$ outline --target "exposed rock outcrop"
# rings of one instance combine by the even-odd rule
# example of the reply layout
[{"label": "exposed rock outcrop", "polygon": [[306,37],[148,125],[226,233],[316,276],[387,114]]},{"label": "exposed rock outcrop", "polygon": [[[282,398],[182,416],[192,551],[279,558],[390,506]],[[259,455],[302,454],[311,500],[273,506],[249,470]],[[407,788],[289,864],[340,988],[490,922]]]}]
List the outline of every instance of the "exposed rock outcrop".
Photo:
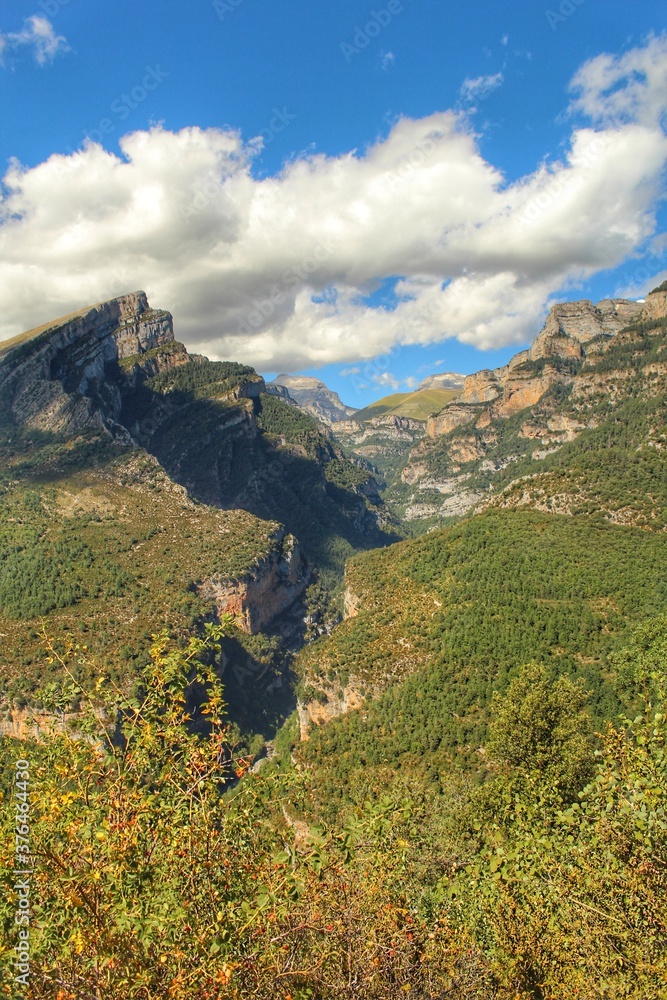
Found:
[{"label": "exposed rock outcrop", "polygon": [[[497,398],[502,389],[497,372],[489,370],[483,370],[466,378],[461,396],[457,402],[469,404],[478,404],[488,402]],[[457,405],[453,402],[450,406]]]},{"label": "exposed rock outcrop", "polygon": [[286,386],[280,385],[274,382],[266,383],[265,390],[268,394],[276,397],[293,406],[299,406],[290,394]]},{"label": "exposed rock outcrop", "polygon": [[321,726],[339,716],[359,708],[364,704],[365,699],[354,685],[351,684],[319,693],[319,698],[313,698],[305,704],[299,701],[297,707],[300,729],[300,738],[303,743],[309,739],[310,731],[313,726]]},{"label": "exposed rock outcrop", "polygon": [[109,366],[130,357],[153,351],[174,341],[171,313],[150,308],[145,292],[136,292],[94,306],[26,334],[0,347],[3,364],[0,370],[0,391],[16,422],[30,429],[69,434],[92,430],[123,433],[113,425],[122,407],[120,389],[106,377]]},{"label": "exposed rock outcrop", "polygon": [[457,427],[466,425],[474,421],[478,415],[478,411],[469,406],[452,403],[439,414],[428,419],[426,431],[428,437],[435,438],[447,434]]},{"label": "exposed rock outcrop", "polygon": [[[467,376],[460,396],[428,419],[425,438],[416,444],[401,472],[402,485],[413,488],[406,501],[405,491],[400,498],[406,520],[451,516],[477,505],[483,498],[490,475],[527,455],[522,441],[536,441],[532,460],[544,458],[597,423],[591,414],[602,398],[614,405],[626,397],[635,375],[634,367],[622,361],[611,368],[602,361],[609,349],[627,346],[631,358],[633,343],[642,344],[645,334],[632,325],[660,321],[667,315],[667,286],[648,295],[645,303],[609,298],[595,305],[587,300],[555,305],[531,347],[515,355],[507,365]],[[634,390],[644,399],[664,390],[663,361],[656,361],[644,367],[642,385]],[[502,430],[500,423],[525,412],[527,416],[519,430]],[[568,399],[567,412],[554,412]]]},{"label": "exposed rock outcrop", "polygon": [[360,445],[369,439],[381,434],[392,440],[409,440],[412,432],[424,432],[424,421],[389,413],[374,417],[370,420],[359,422],[352,419],[338,422],[336,426],[336,436],[347,435],[353,438],[355,444]]},{"label": "exposed rock outcrop", "polygon": [[449,372],[445,373],[438,373],[430,376],[423,380],[418,387],[418,390],[433,389],[457,390],[462,388],[464,384],[466,376],[456,373]]},{"label": "exposed rock outcrop", "polygon": [[[495,419],[510,417],[524,409],[535,405],[557,382],[566,380],[573,374],[561,363],[580,363],[586,356],[586,345],[597,338],[612,336],[630,323],[643,317],[648,309],[653,316],[665,309],[665,293],[657,292],[648,297],[646,306],[629,300],[603,300],[596,306],[588,300],[559,304],[553,307],[542,329],[528,351],[519,352],[506,366],[493,370],[485,370],[466,377],[460,398],[450,403],[438,414],[428,419],[427,436],[434,438],[448,434],[456,427],[477,421],[477,427],[483,427]],[[483,409],[465,409],[478,406]]]},{"label": "exposed rock outcrop", "polygon": [[217,615],[231,614],[240,628],[248,634],[255,634],[261,631],[295,602],[303,593],[309,581],[309,572],[295,538],[279,529],[275,536],[275,545],[269,556],[255,566],[249,574],[238,580],[212,578],[200,583],[197,588],[200,596],[215,606]]},{"label": "exposed rock outcrop", "polygon": [[642,315],[643,320],[651,320],[664,319],[667,315],[667,289],[663,289],[662,286],[648,295],[643,306]]}]

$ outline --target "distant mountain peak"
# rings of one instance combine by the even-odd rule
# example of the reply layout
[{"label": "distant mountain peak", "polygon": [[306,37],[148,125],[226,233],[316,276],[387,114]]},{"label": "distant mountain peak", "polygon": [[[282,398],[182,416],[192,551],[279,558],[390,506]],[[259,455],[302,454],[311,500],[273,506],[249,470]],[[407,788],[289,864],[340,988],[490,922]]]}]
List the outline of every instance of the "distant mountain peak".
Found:
[{"label": "distant mountain peak", "polygon": [[429,376],[420,383],[419,390],[436,388],[441,389],[459,389],[463,387],[466,376],[458,373],[448,372],[438,373]]},{"label": "distant mountain peak", "polygon": [[268,384],[267,388],[270,393],[275,387],[281,387],[287,390],[290,396],[300,408],[325,424],[330,425],[349,418],[355,413],[356,409],[345,405],[335,391],[329,389],[324,382],[312,376],[281,374],[273,382]]}]

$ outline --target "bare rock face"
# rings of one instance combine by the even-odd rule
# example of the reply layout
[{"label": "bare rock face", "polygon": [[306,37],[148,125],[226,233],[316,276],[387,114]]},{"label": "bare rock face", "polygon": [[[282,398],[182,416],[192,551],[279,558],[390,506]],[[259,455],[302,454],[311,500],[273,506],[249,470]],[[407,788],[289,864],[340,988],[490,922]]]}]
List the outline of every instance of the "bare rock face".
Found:
[{"label": "bare rock face", "polygon": [[168,312],[150,309],[145,292],[136,292],[91,307],[29,333],[0,349],[0,391],[9,403],[14,420],[28,428],[57,433],[77,434],[85,430],[109,430],[121,407],[120,392],[106,378],[108,366],[129,357],[142,354],[174,341],[172,317]]},{"label": "bare rock face", "polygon": [[320,698],[311,700],[305,704],[299,702],[297,706],[300,729],[300,739],[303,743],[308,740],[311,728],[323,725],[337,717],[359,708],[363,705],[365,700],[358,689],[352,683],[325,691],[320,692]]},{"label": "bare rock face", "polygon": [[632,300],[614,299],[609,299],[598,302],[597,309],[602,315],[606,333],[615,333],[639,319],[643,310],[642,304]]},{"label": "bare rock face", "polygon": [[[525,350],[517,353],[510,361],[507,367],[508,372],[512,371],[529,360],[530,350]],[[496,375],[503,371],[502,369],[496,369]]]},{"label": "bare rock face", "polygon": [[460,426],[464,426],[474,421],[477,415],[477,411],[470,406],[466,406],[455,403],[451,403],[441,413],[428,419],[426,431],[429,438],[436,438],[448,433],[455,428]]},{"label": "bare rock face", "polygon": [[564,358],[579,358],[583,357],[584,352],[580,342],[572,337],[542,333],[535,341],[528,353],[529,360],[536,360],[559,357]]},{"label": "bare rock face", "polygon": [[302,410],[329,426],[338,422],[352,417],[356,410],[343,404],[338,394],[331,390],[321,381],[313,377],[307,376],[282,374],[277,377],[273,383],[269,383],[269,391],[277,395],[281,387],[287,389],[289,395]]},{"label": "bare rock face", "polygon": [[557,381],[562,380],[562,376],[554,369],[547,367],[542,375],[535,377],[515,374],[505,382],[503,397],[495,402],[490,409],[490,414],[493,419],[510,417],[528,407],[535,405]]},{"label": "bare rock face", "polygon": [[[408,485],[413,485],[428,474],[429,468],[426,463],[411,459],[401,473],[401,481]],[[411,453],[415,456],[416,449]]]},{"label": "bare rock face", "polygon": [[456,373],[448,372],[446,373],[440,373],[429,376],[420,383],[419,390],[430,389],[434,389],[457,390],[463,387],[466,376]]},{"label": "bare rock face", "polygon": [[344,620],[358,616],[359,613],[360,601],[357,595],[352,590],[348,583],[344,593]]},{"label": "bare rock face", "polygon": [[477,460],[483,457],[485,453],[485,444],[475,436],[456,438],[452,443],[450,450],[450,455],[453,461],[459,464],[463,464]]},{"label": "bare rock face", "polygon": [[[426,436],[413,448],[401,473],[401,481],[413,491],[404,513],[407,520],[429,517],[460,515],[484,499],[466,480],[470,466],[479,463],[477,472],[481,471],[497,442],[496,423],[526,412],[518,438],[536,442],[535,459],[543,457],[576,438],[587,427],[596,426],[590,418],[555,414],[547,396],[555,387],[563,386],[558,398],[571,397],[573,407],[590,408],[590,402],[603,394],[613,402],[622,397],[631,371],[596,372],[595,366],[610,346],[642,338],[636,331],[626,329],[641,320],[667,317],[667,285],[648,296],[645,304],[619,299],[606,299],[595,305],[587,300],[555,305],[530,349],[519,352],[505,366],[467,376],[461,395],[428,420]],[[658,361],[655,372],[647,370],[643,393],[655,395],[665,380]],[[506,454],[491,472],[507,466],[524,454],[520,446]],[[435,448],[447,471],[434,472],[429,458]],[[436,491],[447,497],[441,504],[433,497]],[[450,482],[451,475],[460,473],[457,482]]]},{"label": "bare rock face", "polygon": [[596,306],[588,300],[559,304],[553,307],[543,328],[529,349],[516,354],[507,365],[494,371],[484,370],[466,378],[461,396],[427,421],[427,437],[435,438],[448,434],[455,428],[475,421],[478,429],[485,428],[495,419],[508,417],[539,402],[554,384],[568,380],[569,375],[558,368],[558,361],[584,361],[588,351],[587,345],[593,341],[591,352],[600,353],[606,345],[604,338],[609,338],[632,322],[649,313],[652,319],[667,314],[667,292],[655,292],[647,298],[646,306],[633,301],[616,299],[603,300]]},{"label": "bare rock face", "polygon": [[309,581],[309,572],[301,553],[299,546],[294,537],[279,529],[274,536],[275,545],[269,556],[257,565],[249,575],[239,580],[209,579],[199,584],[198,591],[203,599],[214,604],[219,618],[225,614],[233,615],[239,627],[248,634],[256,634],[294,603],[303,593]]},{"label": "bare rock face", "polygon": [[553,307],[542,330],[531,347],[528,356],[530,360],[553,357],[570,358],[582,358],[585,352],[584,346],[599,336],[612,336],[632,322],[638,319],[642,311],[642,304],[628,300],[610,300],[603,300],[596,306],[588,300],[559,304]]},{"label": "bare rock face", "polygon": [[340,437],[345,436],[349,438],[349,443],[353,446],[362,445],[370,438],[385,437],[390,440],[399,441],[408,441],[412,440],[413,433],[423,431],[423,422],[415,419],[389,413],[377,416],[367,421],[357,421],[353,419],[338,421],[335,428],[335,436]]},{"label": "bare rock face", "polygon": [[667,317],[667,290],[655,290],[647,296],[642,311],[641,318],[644,320],[650,320],[661,319]]},{"label": "bare rock face", "polygon": [[558,304],[552,308],[542,333],[553,337],[562,336],[569,337],[584,344],[602,334],[612,335],[634,320],[638,319],[642,311],[642,304],[628,300],[602,300],[597,307],[589,300],[578,301]]},{"label": "bare rock face", "polygon": [[498,374],[490,370],[483,370],[466,378],[464,384],[462,393],[459,402],[470,404],[477,404],[492,401],[500,395],[502,387],[498,380]]}]

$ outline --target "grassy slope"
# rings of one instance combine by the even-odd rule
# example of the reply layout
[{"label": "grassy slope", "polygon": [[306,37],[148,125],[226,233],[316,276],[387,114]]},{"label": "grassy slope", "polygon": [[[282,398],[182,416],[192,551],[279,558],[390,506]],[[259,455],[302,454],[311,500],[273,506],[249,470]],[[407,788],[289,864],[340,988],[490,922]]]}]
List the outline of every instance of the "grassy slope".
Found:
[{"label": "grassy slope", "polygon": [[382,415],[389,414],[407,417],[418,420],[426,420],[430,415],[438,412],[449,402],[454,399],[460,394],[460,390],[426,389],[408,393],[397,393],[381,399],[354,414],[352,419],[359,422],[367,421]]}]

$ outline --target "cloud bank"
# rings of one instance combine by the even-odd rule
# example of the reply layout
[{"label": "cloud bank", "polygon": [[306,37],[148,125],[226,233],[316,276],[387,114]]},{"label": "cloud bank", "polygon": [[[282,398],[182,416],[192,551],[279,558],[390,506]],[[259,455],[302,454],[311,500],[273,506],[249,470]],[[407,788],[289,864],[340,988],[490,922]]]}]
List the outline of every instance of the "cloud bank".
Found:
[{"label": "cloud bank", "polygon": [[[290,370],[375,357],[398,344],[430,344],[452,337],[484,349],[518,343],[534,336],[552,296],[572,283],[622,262],[653,235],[667,157],[667,140],[660,123],[666,109],[667,38],[663,36],[619,57],[599,56],[581,68],[572,83],[572,129],[566,154],[511,184],[482,156],[468,116],[449,110],[418,120],[404,118],[370,148],[335,157],[313,154],[288,163],[278,176],[253,178],[252,163],[262,140],[244,141],[237,131],[190,128],[175,133],[158,127],[124,136],[119,157],[92,143],[71,156],[55,155],[31,170],[13,162],[4,178],[0,208],[0,339],[73,309],[136,288],[144,288],[154,304],[174,311],[178,336],[192,348],[213,357],[240,359],[265,370]],[[394,287],[391,304],[380,308],[367,297],[388,283]]]}]

